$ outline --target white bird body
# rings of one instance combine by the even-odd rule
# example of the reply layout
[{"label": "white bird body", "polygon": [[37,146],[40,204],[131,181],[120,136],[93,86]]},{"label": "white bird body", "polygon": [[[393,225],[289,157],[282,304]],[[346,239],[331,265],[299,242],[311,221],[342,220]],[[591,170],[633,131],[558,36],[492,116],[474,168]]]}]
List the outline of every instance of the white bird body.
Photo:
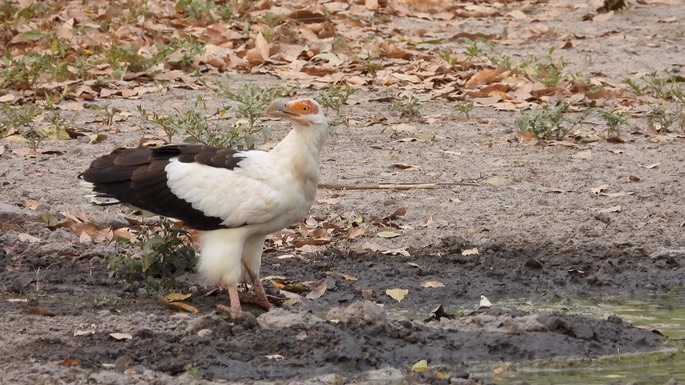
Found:
[{"label": "white bird body", "polygon": [[250,278],[255,288],[255,296],[263,295],[260,305],[269,306],[258,277],[264,240],[267,235],[280,230],[305,217],[315,198],[319,177],[319,159],[321,150],[328,137],[328,125],[319,105],[311,99],[301,99],[289,103],[275,102],[267,109],[267,116],[287,118],[294,123],[294,129],[271,151],[240,151],[192,145],[166,146],[156,149],[119,149],[94,161],[83,176],[86,181],[92,182],[94,191],[155,213],[184,220],[190,226],[201,230],[201,250],[198,270],[209,284],[228,287],[232,314],[241,311],[237,298],[237,284]]}]

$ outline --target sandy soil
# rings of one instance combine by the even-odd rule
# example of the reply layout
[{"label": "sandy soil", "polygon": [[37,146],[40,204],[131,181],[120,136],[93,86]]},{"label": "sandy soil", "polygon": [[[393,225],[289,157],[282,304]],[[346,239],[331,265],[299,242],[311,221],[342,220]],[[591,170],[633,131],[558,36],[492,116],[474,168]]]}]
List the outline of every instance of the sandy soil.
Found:
[{"label": "sandy soil", "polygon": [[[594,358],[609,355],[677,349],[670,340],[611,315],[600,319],[560,311],[514,310],[507,302],[529,303],[532,309],[575,299],[682,297],[685,283],[685,155],[682,136],[647,136],[644,115],[632,114],[624,143],[574,141],[561,146],[518,142],[514,134],[516,113],[478,106],[467,120],[455,110],[456,102],[443,99],[422,101],[420,119],[405,119],[390,111],[387,98],[396,96],[392,90],[371,86],[354,94],[342,113],[351,119],[350,127],[340,126],[322,156],[322,184],[346,185],[347,189],[321,188],[311,217],[349,227],[355,217],[363,216],[368,231],[353,240],[340,234],[322,248],[267,251],[261,276],[281,276],[296,282],[316,282],[327,286],[320,298],[309,299],[304,292],[294,304],[236,323],[214,309],[226,296],[202,285],[194,272],[179,277],[179,291],[195,292],[187,302],[201,311],[194,315],[162,307],[155,291],[110,277],[105,263],[113,254],[137,252],[111,244],[83,242],[65,229],[48,229],[39,219],[46,212],[61,220],[65,211],[88,213],[95,224],[126,226],[131,210],[90,206],[78,184],[77,175],[94,158],[121,146],[135,146],[143,136],[161,136],[154,128],[137,118],[136,105],[162,112],[191,104],[203,91],[171,90],[137,99],[110,99],[105,102],[125,112],[109,131],[90,110],[66,114],[74,128],[107,133],[110,139],[94,144],[76,140],[43,143],[44,154],[26,154],[25,144],[4,142],[0,158],[0,352],[4,360],[0,383],[45,384],[72,383],[131,384],[258,383],[262,384],[419,383],[475,383],[489,376],[493,367],[560,358]],[[682,22],[659,22],[685,12],[684,4],[636,6],[601,23],[581,20],[589,8],[579,7],[555,27],[557,32],[584,35],[581,47],[561,53],[575,67],[618,83],[625,77],[657,70],[683,71],[685,38]],[[458,28],[473,32],[501,31],[497,18],[464,20]],[[439,183],[433,189],[369,189],[378,183]],[[515,55],[541,54],[550,46],[542,43],[511,47]],[[234,75],[235,83],[279,83],[269,75]],[[273,138],[258,147],[267,148],[284,135],[288,127],[273,121]],[[439,304],[457,317],[425,321]],[[404,288],[409,292],[400,303],[385,294],[385,289]],[[430,371],[412,374],[410,367],[421,359],[429,360]],[[495,305],[475,312],[482,294]],[[378,237],[375,233],[389,229],[401,235],[393,238]],[[316,89],[300,89],[297,96],[318,96]],[[386,218],[402,207],[406,214],[390,220]],[[601,132],[598,126],[585,126],[584,133]],[[127,333],[132,338],[116,339],[110,333]],[[267,282],[268,289],[275,295],[285,295]]]}]

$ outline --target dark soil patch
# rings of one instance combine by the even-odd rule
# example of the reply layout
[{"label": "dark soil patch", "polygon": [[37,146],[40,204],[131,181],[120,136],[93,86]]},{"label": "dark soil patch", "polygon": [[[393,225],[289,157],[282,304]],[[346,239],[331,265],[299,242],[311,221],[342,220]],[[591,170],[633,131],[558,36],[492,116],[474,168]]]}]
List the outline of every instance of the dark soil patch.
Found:
[{"label": "dark soil patch", "polygon": [[[439,321],[424,321],[439,304],[449,309],[475,306],[482,294],[495,301],[521,297],[540,304],[582,297],[619,296],[661,294],[681,288],[685,269],[678,257],[663,255],[652,258],[638,248],[627,246],[607,249],[563,250],[557,247],[531,246],[508,249],[501,245],[481,246],[482,255],[462,256],[460,250],[471,246],[456,238],[450,238],[412,258],[372,254],[343,253],[334,249],[304,258],[279,259],[267,254],[262,275],[276,274],[297,281],[326,281],[328,291],[316,300],[302,300],[288,311],[280,309],[235,322],[223,313],[214,313],[213,306],[226,300],[224,292],[214,295],[201,287],[188,302],[202,310],[197,316],[168,310],[157,302],[154,293],[109,278],[99,258],[76,244],[68,245],[73,254],[90,257],[76,259],[68,254],[47,264],[42,249],[15,249],[10,253],[0,252],[4,298],[30,297],[30,302],[2,302],[2,325],[20,327],[23,338],[8,340],[3,332],[6,359],[14,363],[31,361],[52,365],[75,359],[80,371],[95,372],[110,364],[139,373],[149,371],[174,376],[190,371],[207,380],[303,380],[334,374],[350,379],[363,379],[369,371],[393,367],[408,375],[410,366],[423,359],[454,378],[466,376],[477,364],[567,358],[591,358],[613,354],[656,351],[670,347],[664,337],[647,330],[636,328],[613,315],[606,319],[595,319],[559,312],[525,312],[494,307]],[[383,293],[387,288],[408,288],[409,295],[400,303]],[[46,308],[56,315],[52,318],[25,313],[29,306]],[[424,288],[419,283],[428,280],[444,282],[445,287]],[[117,340],[109,335],[114,332],[131,334],[131,340]],[[361,299],[361,289],[372,289],[371,302]],[[195,275],[187,275],[188,283],[181,282],[181,290],[189,290]],[[357,281],[345,280],[341,274],[357,277]]]}]

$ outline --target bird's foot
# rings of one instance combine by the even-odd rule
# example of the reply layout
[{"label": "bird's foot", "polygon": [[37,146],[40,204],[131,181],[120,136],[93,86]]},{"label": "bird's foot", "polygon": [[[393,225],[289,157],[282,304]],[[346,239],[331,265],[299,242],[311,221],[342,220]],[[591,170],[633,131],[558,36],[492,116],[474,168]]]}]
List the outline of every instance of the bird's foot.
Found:
[{"label": "bird's foot", "polygon": [[274,308],[274,306],[269,300],[269,296],[264,293],[262,295],[258,295],[261,293],[255,293],[253,294],[241,292],[240,295],[240,301],[243,303],[253,304],[261,307],[267,310]]},{"label": "bird's foot", "polygon": [[271,310],[274,306],[270,301],[260,280],[258,272],[253,271],[243,262],[243,267],[250,277],[253,285],[254,290],[254,294],[241,293],[242,295],[240,298],[241,302],[245,303],[249,303],[257,305],[267,310]]},{"label": "bird's foot", "polygon": [[224,312],[229,313],[232,319],[238,319],[242,317],[244,317],[244,311],[240,309],[235,309],[231,306],[227,306],[222,304],[217,304],[216,307],[219,310]]},{"label": "bird's foot", "polygon": [[229,306],[219,304],[215,306],[218,310],[223,311],[229,313],[232,322],[237,325],[241,325],[248,329],[254,329],[259,327],[259,324],[255,316],[251,313],[246,311],[240,310],[236,310]]},{"label": "bird's foot", "polygon": [[230,307],[222,304],[216,304],[217,309],[226,312],[230,314],[232,319],[239,320],[244,318],[246,314],[242,309],[240,303],[240,292],[236,286],[227,286],[226,288],[228,292]]}]

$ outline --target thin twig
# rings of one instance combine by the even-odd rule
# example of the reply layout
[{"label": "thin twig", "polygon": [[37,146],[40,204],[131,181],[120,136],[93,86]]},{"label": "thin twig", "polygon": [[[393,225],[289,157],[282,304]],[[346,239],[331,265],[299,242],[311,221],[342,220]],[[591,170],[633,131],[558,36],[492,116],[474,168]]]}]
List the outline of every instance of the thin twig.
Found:
[{"label": "thin twig", "polygon": [[318,185],[318,188],[336,190],[361,190],[384,189],[409,190],[412,189],[434,189],[443,187],[460,186],[479,186],[479,184],[471,182],[444,182],[442,183],[383,183],[359,185],[348,185],[328,183],[322,183]]}]

